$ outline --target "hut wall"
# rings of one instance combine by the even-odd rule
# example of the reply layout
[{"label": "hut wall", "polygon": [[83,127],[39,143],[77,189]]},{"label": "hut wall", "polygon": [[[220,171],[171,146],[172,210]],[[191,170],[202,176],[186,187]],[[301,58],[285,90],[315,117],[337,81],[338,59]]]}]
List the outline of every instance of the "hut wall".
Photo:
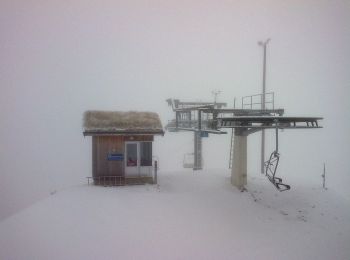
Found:
[{"label": "hut wall", "polygon": [[139,135],[135,136],[123,136],[123,140],[126,141],[152,141],[154,140],[154,136],[150,135]]},{"label": "hut wall", "polygon": [[93,136],[93,156],[92,160],[93,164],[93,177],[102,176],[124,176],[124,161],[122,160],[120,161],[108,160],[108,156],[110,153],[119,154],[124,154],[124,142],[122,136]]},{"label": "hut wall", "polygon": [[117,161],[113,160],[108,160],[108,154],[112,153],[116,154],[120,154],[124,155],[125,149],[125,141],[153,141],[153,136],[149,135],[143,135],[131,136],[127,135],[125,136],[119,135],[121,136],[92,136],[92,172],[93,177],[104,176],[124,176],[124,160]]}]

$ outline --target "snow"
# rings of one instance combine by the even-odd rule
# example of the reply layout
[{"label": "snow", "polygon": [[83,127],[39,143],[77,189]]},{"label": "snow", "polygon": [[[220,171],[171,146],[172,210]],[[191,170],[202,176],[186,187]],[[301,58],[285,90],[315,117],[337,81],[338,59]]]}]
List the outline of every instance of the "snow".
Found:
[{"label": "snow", "polygon": [[82,185],[55,192],[50,196],[0,222],[0,259],[350,259],[350,211],[349,202],[331,189],[325,190],[318,186],[308,183],[295,185],[289,176],[292,191],[279,193],[263,176],[248,177],[247,192],[241,192],[230,184],[230,170],[209,170],[197,171],[186,170],[175,172],[159,172],[159,185],[126,186],[122,187],[102,187]]}]

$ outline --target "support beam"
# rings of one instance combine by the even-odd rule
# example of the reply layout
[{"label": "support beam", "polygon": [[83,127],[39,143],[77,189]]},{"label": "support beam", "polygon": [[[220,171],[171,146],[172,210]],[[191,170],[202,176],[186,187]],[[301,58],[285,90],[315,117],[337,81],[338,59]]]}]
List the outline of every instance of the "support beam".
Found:
[{"label": "support beam", "polygon": [[201,170],[202,168],[202,141],[201,132],[195,131],[194,134],[194,163],[193,170]]},{"label": "support beam", "polygon": [[198,125],[197,127],[198,129],[199,130],[194,132],[194,166],[193,170],[198,170],[202,169],[202,139],[201,135],[202,121],[202,111],[200,110],[198,110]]},{"label": "support beam", "polygon": [[264,174],[265,170],[265,129],[262,129],[261,136],[261,157],[260,164],[261,162],[260,168],[261,174]]},{"label": "support beam", "polygon": [[247,183],[247,136],[237,129],[235,129],[234,137],[233,166],[232,164],[231,175],[231,184],[242,190]]}]

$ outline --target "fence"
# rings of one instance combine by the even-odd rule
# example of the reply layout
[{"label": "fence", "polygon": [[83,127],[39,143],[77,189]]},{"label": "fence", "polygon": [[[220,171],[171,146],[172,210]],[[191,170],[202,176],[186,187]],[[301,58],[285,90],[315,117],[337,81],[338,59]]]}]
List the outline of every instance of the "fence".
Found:
[{"label": "fence", "polygon": [[159,161],[155,161],[154,160],[152,170],[153,168],[153,177],[152,175],[130,176],[104,176],[86,177],[88,181],[88,185],[92,184],[106,187],[109,186],[116,186],[133,185],[149,183],[150,184],[157,184],[158,162]]},{"label": "fence", "polygon": [[[242,101],[242,109],[258,109],[262,108],[263,100],[263,96],[264,94],[255,94],[257,95],[253,95],[242,97],[241,103]],[[274,110],[274,92],[269,92],[265,94],[265,109],[270,109]]]}]

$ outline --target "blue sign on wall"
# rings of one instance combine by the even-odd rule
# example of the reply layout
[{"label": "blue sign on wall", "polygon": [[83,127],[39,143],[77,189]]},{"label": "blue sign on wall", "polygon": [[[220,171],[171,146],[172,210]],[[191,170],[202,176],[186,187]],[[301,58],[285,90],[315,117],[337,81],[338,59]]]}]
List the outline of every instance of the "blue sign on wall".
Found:
[{"label": "blue sign on wall", "polygon": [[201,131],[200,136],[203,137],[207,137],[210,135],[208,134],[210,133]]},{"label": "blue sign on wall", "polygon": [[123,154],[115,153],[108,153],[107,160],[110,161],[122,161],[124,160],[124,156]]}]

